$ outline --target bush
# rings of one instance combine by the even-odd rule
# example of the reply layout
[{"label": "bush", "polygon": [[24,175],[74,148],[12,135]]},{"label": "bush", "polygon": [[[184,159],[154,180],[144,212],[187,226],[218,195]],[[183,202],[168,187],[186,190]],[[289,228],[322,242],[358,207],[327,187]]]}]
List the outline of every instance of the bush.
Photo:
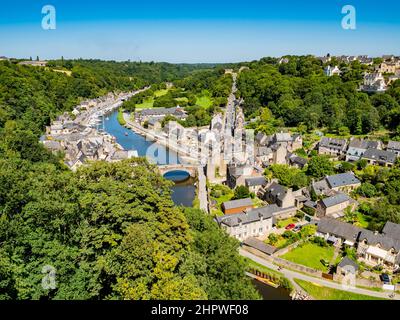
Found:
[{"label": "bush", "polygon": [[358,189],[357,187],[356,193],[362,196],[369,198],[373,197],[377,195],[377,190],[375,186],[370,183],[366,182],[367,183],[363,183]]},{"label": "bush", "polygon": [[311,241],[316,244],[320,246],[321,247],[327,247],[328,245],[324,238],[315,236],[316,237],[313,237]]},{"label": "bush", "polygon": [[251,197],[250,191],[249,191],[248,187],[244,186],[239,186],[235,188],[233,200],[249,198]]},{"label": "bush", "polygon": [[270,244],[274,246],[279,240],[279,237],[275,234],[271,233],[268,237],[269,243]]}]

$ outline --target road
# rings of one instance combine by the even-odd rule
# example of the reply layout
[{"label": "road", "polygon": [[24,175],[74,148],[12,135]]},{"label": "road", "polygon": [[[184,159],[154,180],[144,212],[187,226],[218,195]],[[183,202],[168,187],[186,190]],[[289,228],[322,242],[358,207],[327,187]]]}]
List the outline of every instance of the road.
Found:
[{"label": "road", "polygon": [[204,169],[201,165],[198,168],[198,196],[200,204],[200,209],[208,213],[209,213],[208,198],[206,183],[206,177],[204,173]]},{"label": "road", "polygon": [[[314,283],[322,286],[349,292],[371,296],[379,298],[390,299],[389,294],[392,292],[381,292],[373,291],[356,287],[348,287],[344,288],[341,284],[334,282],[306,275],[305,274],[283,268],[282,267],[279,271],[294,284],[294,278]],[[252,260],[271,269],[278,271],[278,267],[274,264],[251,253],[243,249],[239,249],[239,254]],[[400,300],[400,295],[396,294],[393,300]],[[295,284],[296,289],[299,287]]]}]

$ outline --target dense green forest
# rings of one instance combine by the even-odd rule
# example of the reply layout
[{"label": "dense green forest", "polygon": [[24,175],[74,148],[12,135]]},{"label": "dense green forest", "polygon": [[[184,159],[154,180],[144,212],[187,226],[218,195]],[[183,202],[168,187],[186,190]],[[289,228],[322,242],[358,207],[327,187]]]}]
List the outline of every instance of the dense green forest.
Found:
[{"label": "dense green forest", "polygon": [[382,128],[394,131],[399,128],[400,118],[400,81],[394,82],[386,93],[369,94],[358,91],[359,86],[363,78],[363,74],[368,68],[356,61],[350,64],[340,65],[343,72],[340,76],[326,77],[323,72],[324,66],[321,61],[311,56],[303,56],[301,57],[289,57],[289,62],[280,64],[274,59],[263,59],[247,64],[250,69],[241,71],[238,81],[238,96],[244,98],[244,110],[247,117],[251,118],[257,116],[264,115],[264,119],[259,122],[257,128],[261,131],[271,132],[277,127],[293,127],[304,125],[309,130],[320,128],[327,128],[328,132],[335,133],[348,130],[352,134],[366,134]]},{"label": "dense green forest", "polygon": [[[0,297],[4,299],[205,299],[251,299],[259,296],[244,275],[245,265],[237,253],[238,243],[220,230],[210,217],[195,209],[182,210],[174,206],[170,196],[170,182],[165,180],[143,159],[114,163],[97,162],[74,173],[49,162],[30,162],[26,160],[0,159],[0,196],[1,202],[0,237]],[[55,267],[57,286],[55,290],[44,290],[41,285],[43,275],[41,271],[44,265]]]},{"label": "dense green forest", "polygon": [[[47,124],[59,114],[70,109],[83,98],[95,97],[109,91],[134,89],[148,84],[149,80],[117,70],[121,64],[77,61],[65,66],[70,67],[71,75],[42,68],[21,66],[6,62],[0,63],[0,299],[250,299],[260,297],[244,274],[245,264],[237,252],[238,242],[230,238],[208,217],[196,209],[182,209],[174,206],[170,196],[170,183],[162,178],[153,167],[142,158],[113,164],[101,162],[91,164],[74,173],[66,168],[61,158],[50,153],[39,143],[39,137]],[[50,290],[42,288],[43,269],[47,265],[56,270],[56,287]],[[164,81],[159,72],[160,65],[154,64],[156,81]],[[143,70],[151,67],[144,63]]]}]

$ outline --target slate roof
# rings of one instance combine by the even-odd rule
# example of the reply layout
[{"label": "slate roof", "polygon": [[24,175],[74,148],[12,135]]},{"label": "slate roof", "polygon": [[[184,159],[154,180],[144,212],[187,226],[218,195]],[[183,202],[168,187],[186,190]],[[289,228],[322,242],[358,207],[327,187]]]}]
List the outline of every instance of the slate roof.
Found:
[{"label": "slate roof", "polygon": [[338,139],[323,137],[319,143],[319,147],[325,147],[333,149],[342,150],[344,150],[346,146],[347,142],[345,139]]},{"label": "slate roof", "polygon": [[312,201],[313,200],[309,200],[307,201],[303,204],[305,207],[314,208],[314,210],[317,206],[316,202]]},{"label": "slate roof", "polygon": [[347,257],[344,257],[338,265],[338,267],[344,268],[342,267],[350,266],[354,268],[356,270],[360,269],[359,268],[358,264],[354,261],[346,256]]},{"label": "slate roof", "polygon": [[298,164],[302,166],[305,166],[307,164],[308,160],[305,158],[292,154],[289,158],[292,163]]},{"label": "slate roof", "polygon": [[389,141],[387,148],[387,149],[396,150],[400,150],[400,142],[396,141]]},{"label": "slate roof", "polygon": [[237,226],[241,223],[246,224],[252,223],[256,221],[259,221],[262,216],[264,220],[265,219],[272,218],[274,213],[281,211],[281,209],[276,205],[269,205],[263,207],[254,209],[244,212],[234,214],[230,214],[218,217],[216,219],[219,224],[224,224],[231,227]]},{"label": "slate roof", "polygon": [[332,218],[324,217],[318,223],[317,231],[321,233],[328,233],[336,236],[353,242],[358,240],[360,234],[363,229],[362,229],[351,224],[340,221]]},{"label": "slate roof", "polygon": [[361,233],[360,234],[359,239],[360,241],[367,240],[367,244],[370,245],[375,245],[380,244],[381,247],[386,250],[391,250],[389,249],[393,248],[398,252],[400,249],[400,240],[392,238],[388,236],[382,234],[374,233],[375,232],[369,230],[363,229]]},{"label": "slate roof", "polygon": [[385,224],[385,225],[382,231],[383,234],[394,239],[400,240],[400,224],[396,224],[389,221]]},{"label": "slate roof", "polygon": [[365,150],[371,148],[377,149],[379,147],[379,143],[378,141],[366,140],[359,139],[355,138],[356,139],[352,139],[349,144],[349,148],[352,147],[352,148],[365,149]]},{"label": "slate roof", "polygon": [[267,192],[269,192],[272,196],[276,197],[281,200],[283,199],[287,192],[287,189],[283,186],[275,182],[274,182],[267,188]]},{"label": "slate roof", "polygon": [[273,246],[266,244],[262,241],[257,239],[258,238],[251,237],[242,242],[244,243],[243,244],[256,249],[268,255],[272,255],[273,253],[277,251],[277,248]]},{"label": "slate roof", "polygon": [[263,177],[248,177],[250,178],[246,178],[245,181],[246,186],[250,187],[253,186],[261,186],[266,184],[267,182],[265,178]]},{"label": "slate roof", "polygon": [[369,159],[371,160],[382,161],[390,163],[395,163],[397,155],[394,152],[376,149],[369,149],[368,148],[362,157],[363,158]]},{"label": "slate roof", "polygon": [[313,183],[312,186],[317,195],[319,195],[329,191],[330,189],[326,180],[327,179],[324,179]]},{"label": "slate roof", "polygon": [[248,206],[253,206],[253,203],[251,198],[247,198],[243,199],[233,200],[225,202],[222,204],[225,209],[231,209],[243,207]]},{"label": "slate roof", "polygon": [[335,195],[321,200],[322,204],[327,208],[331,207],[344,202],[350,200],[350,197],[345,194],[341,193],[339,193]]},{"label": "slate roof", "polygon": [[331,176],[328,176],[326,179],[328,183],[331,188],[340,187],[349,185],[361,183],[360,180],[357,179],[354,174],[350,173],[343,173],[335,175]]}]

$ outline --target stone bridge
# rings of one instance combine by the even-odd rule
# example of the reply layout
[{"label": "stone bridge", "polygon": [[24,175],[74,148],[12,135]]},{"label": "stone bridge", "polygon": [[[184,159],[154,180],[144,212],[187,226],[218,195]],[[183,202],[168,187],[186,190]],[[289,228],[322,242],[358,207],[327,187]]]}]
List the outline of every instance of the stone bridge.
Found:
[{"label": "stone bridge", "polygon": [[176,164],[172,165],[164,165],[158,166],[158,168],[161,174],[164,175],[169,172],[176,171],[182,171],[187,173],[192,177],[197,177],[198,171],[198,166],[192,165],[179,164]]}]

